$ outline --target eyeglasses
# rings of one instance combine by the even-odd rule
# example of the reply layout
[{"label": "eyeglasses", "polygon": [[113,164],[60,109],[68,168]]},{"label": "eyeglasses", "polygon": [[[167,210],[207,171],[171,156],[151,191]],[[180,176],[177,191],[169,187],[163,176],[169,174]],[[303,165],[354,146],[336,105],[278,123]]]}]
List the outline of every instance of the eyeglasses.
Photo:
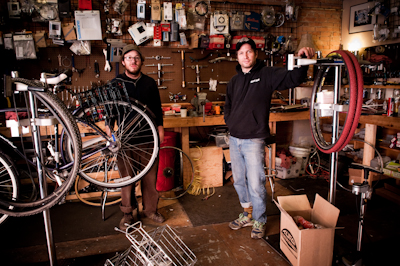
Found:
[{"label": "eyeglasses", "polygon": [[133,61],[137,61],[137,62],[141,61],[141,57],[137,56],[133,57],[132,56],[123,57],[125,58],[125,60],[132,62]]}]

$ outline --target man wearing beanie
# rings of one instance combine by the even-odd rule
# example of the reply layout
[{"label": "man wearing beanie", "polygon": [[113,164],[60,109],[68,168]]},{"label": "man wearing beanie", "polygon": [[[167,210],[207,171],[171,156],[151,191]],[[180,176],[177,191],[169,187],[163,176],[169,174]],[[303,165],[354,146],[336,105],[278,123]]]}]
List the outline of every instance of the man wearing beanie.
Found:
[{"label": "man wearing beanie", "polygon": [[[141,69],[144,59],[139,48],[136,44],[128,44],[122,50],[123,55],[122,64],[125,68],[124,74],[119,74],[115,79],[124,82],[126,88],[129,96],[139,101],[144,104],[154,113],[155,117],[154,121],[157,127],[160,141],[162,144],[164,137],[163,118],[159,91],[156,83],[154,79],[142,73]],[[162,223],[166,220],[161,214],[157,212],[157,208],[159,197],[158,191],[156,189],[156,183],[158,167],[158,157],[154,164],[147,174],[141,178],[141,185],[143,209],[143,215],[158,223]],[[126,229],[126,224],[131,224],[133,220],[132,212],[134,208],[131,206],[136,206],[136,199],[134,196],[134,184],[121,188],[121,203],[120,208],[124,215],[120,222],[119,227],[122,231]],[[132,175],[130,167],[127,167],[122,160],[118,160],[118,167],[121,177]],[[148,156],[145,152],[141,156]]]},{"label": "man wearing beanie", "polygon": [[[231,163],[235,189],[238,195],[240,203],[244,210],[237,219],[230,223],[229,227],[234,230],[252,225],[251,238],[258,239],[264,237],[267,219],[266,210],[267,197],[266,184],[266,178],[264,170],[265,152],[265,144],[264,140],[270,137],[269,122],[269,115],[272,93],[276,90],[285,90],[300,85],[307,75],[308,65],[289,72],[283,68],[265,66],[262,60],[257,59],[258,53],[255,42],[251,38],[243,37],[236,45],[238,64],[236,68],[237,73],[230,81],[227,86],[226,97],[224,108],[224,118],[230,133],[229,144]],[[311,59],[315,52],[313,48],[306,47],[299,49],[298,56],[304,55]]]}]

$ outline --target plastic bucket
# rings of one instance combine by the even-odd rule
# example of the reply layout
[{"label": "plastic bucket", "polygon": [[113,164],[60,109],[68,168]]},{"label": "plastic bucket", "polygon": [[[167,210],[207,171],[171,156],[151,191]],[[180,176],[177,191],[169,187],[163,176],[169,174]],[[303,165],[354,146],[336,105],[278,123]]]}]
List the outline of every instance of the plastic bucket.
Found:
[{"label": "plastic bucket", "polygon": [[289,146],[289,150],[290,152],[293,156],[298,158],[301,159],[301,163],[300,174],[305,174],[306,164],[307,164],[310,153],[310,148],[299,147],[293,146]]},{"label": "plastic bucket", "polygon": [[[159,154],[159,165],[158,169],[156,187],[157,191],[166,191],[170,190],[174,188],[174,181],[175,171],[174,166],[176,150],[174,149],[160,149]],[[159,146],[162,147],[169,146],[176,147],[176,141],[177,133],[173,132],[165,131],[164,136],[164,142]]]}]

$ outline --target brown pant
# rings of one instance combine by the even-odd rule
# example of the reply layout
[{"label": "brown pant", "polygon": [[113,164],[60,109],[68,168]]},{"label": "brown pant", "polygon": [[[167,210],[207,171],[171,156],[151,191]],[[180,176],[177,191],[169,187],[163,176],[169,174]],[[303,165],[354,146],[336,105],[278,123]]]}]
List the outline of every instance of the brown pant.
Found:
[{"label": "brown pant", "polygon": [[[150,169],[148,173],[141,178],[141,187],[143,208],[143,212],[145,216],[149,216],[157,211],[157,207],[159,198],[159,194],[156,188],[156,184],[159,161],[157,157],[153,165]],[[135,184],[133,184],[128,186],[121,188],[121,203],[120,208],[123,213],[131,213],[136,206],[135,188]],[[132,175],[132,169],[125,164],[122,158],[118,157],[118,167],[121,177],[124,177],[128,175]],[[128,151],[126,155],[138,161],[143,159],[147,161],[150,157],[149,155],[143,153],[139,154]],[[144,145],[140,145],[139,144],[140,148],[145,148]],[[135,206],[134,208],[131,206]]]}]

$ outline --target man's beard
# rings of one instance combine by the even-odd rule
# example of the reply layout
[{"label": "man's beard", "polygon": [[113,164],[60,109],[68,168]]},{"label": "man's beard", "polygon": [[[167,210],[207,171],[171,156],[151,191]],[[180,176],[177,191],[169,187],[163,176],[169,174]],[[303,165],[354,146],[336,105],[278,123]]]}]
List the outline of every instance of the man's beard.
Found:
[{"label": "man's beard", "polygon": [[138,68],[137,70],[133,72],[127,69],[126,70],[128,73],[135,76],[139,74],[141,70],[141,68]]}]

